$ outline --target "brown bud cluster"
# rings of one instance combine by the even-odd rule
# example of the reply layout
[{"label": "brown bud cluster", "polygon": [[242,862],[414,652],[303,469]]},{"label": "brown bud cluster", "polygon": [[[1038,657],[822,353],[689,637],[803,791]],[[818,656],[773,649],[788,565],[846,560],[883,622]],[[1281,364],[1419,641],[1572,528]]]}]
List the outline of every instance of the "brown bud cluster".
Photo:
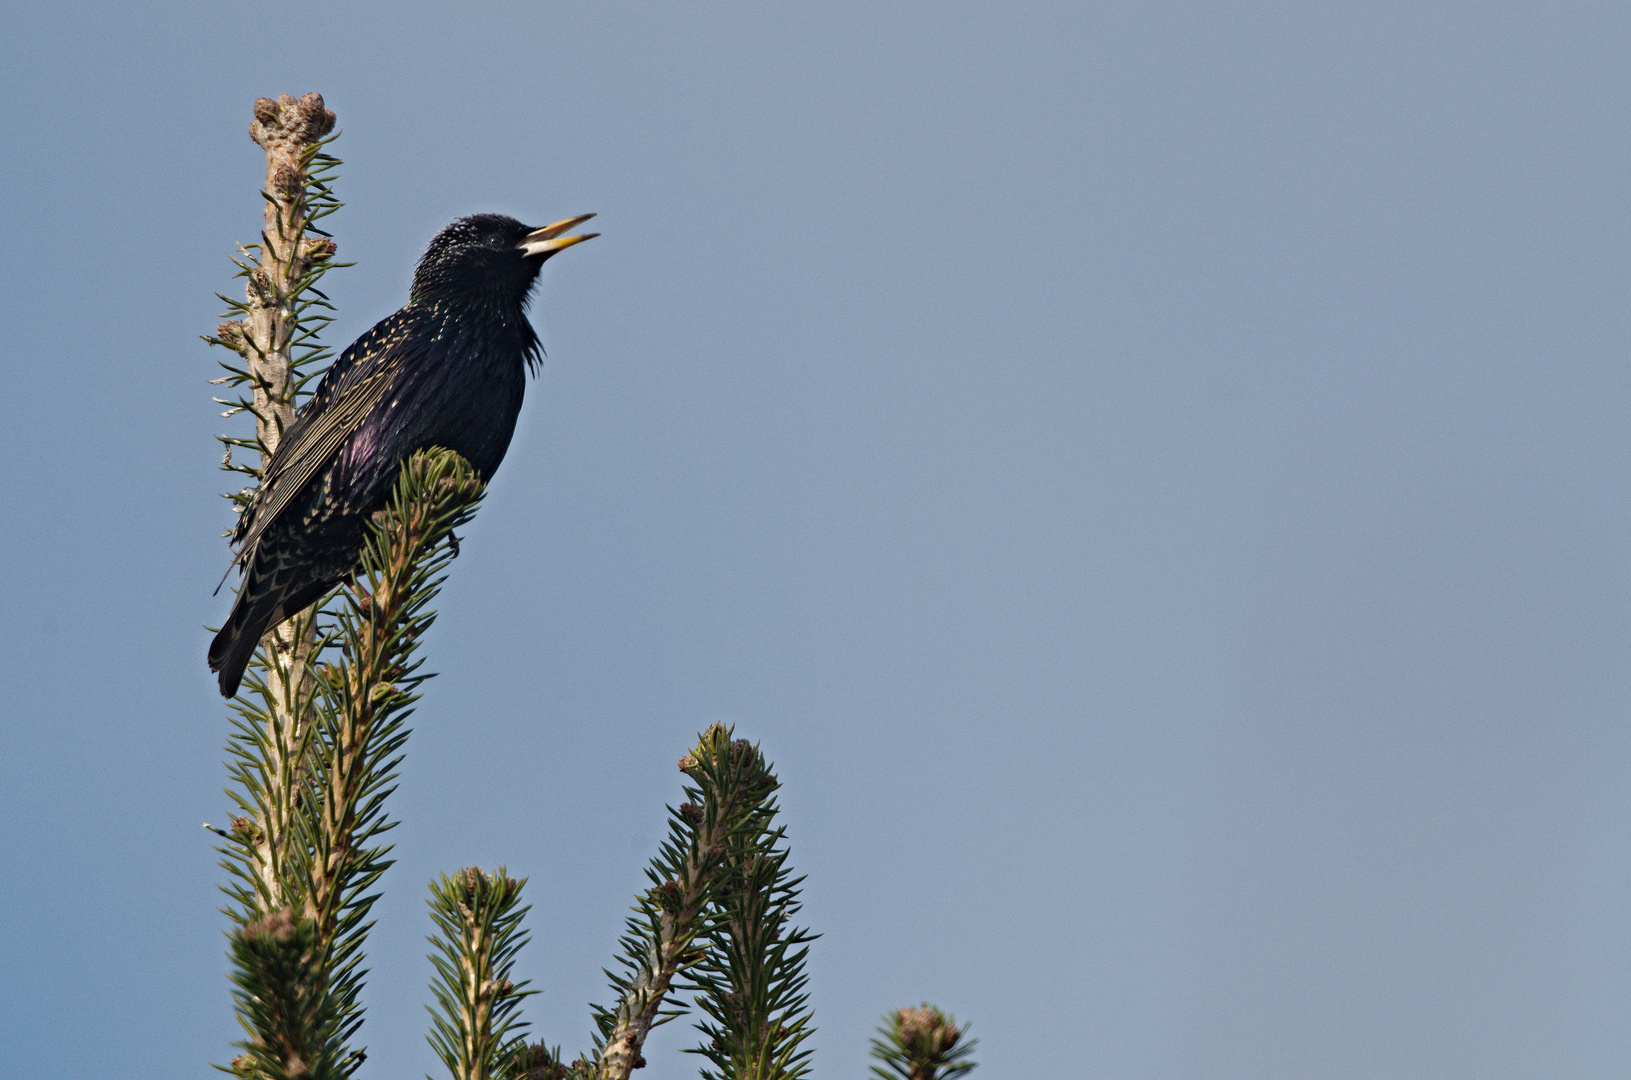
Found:
[{"label": "brown bud cluster", "polygon": [[[489,875],[477,867],[468,867],[458,872],[456,882],[461,885],[466,894],[472,897],[484,895],[499,879]],[[511,876],[501,879],[506,890],[512,892],[518,888],[519,882]],[[395,692],[395,686],[389,688],[391,692]]]},{"label": "brown bud cluster", "polygon": [[259,98],[254,103],[254,116],[249,131],[251,138],[265,149],[269,142],[280,142],[296,146],[307,145],[329,134],[335,126],[336,118],[332,111],[325,108],[322,96],[314,91],[297,100],[290,94],[280,95],[277,99]]},{"label": "brown bud cluster", "polygon": [[285,908],[264,915],[244,926],[239,933],[246,939],[262,936],[269,936],[278,941],[285,941],[293,931],[295,923],[293,909]]},{"label": "brown bud cluster", "polygon": [[292,200],[304,190],[305,180],[300,171],[286,162],[277,166],[270,180],[273,192],[286,201]]},{"label": "brown bud cluster", "polygon": [[302,250],[302,258],[309,263],[316,263],[330,259],[337,251],[337,244],[332,238],[324,237],[308,237],[303,241]]},{"label": "brown bud cluster", "polygon": [[692,802],[684,802],[678,808],[678,814],[685,822],[694,827],[700,825],[704,818],[704,811],[702,807]]},{"label": "brown bud cluster", "polygon": [[221,322],[216,329],[216,340],[222,345],[242,354],[247,351],[247,341],[245,337],[244,325],[241,321],[234,320]]},{"label": "brown bud cluster", "polygon": [[677,883],[670,880],[652,889],[650,895],[652,900],[663,910],[670,913],[676,913],[682,908],[684,899],[682,891]]},{"label": "brown bud cluster", "polygon": [[263,304],[271,304],[276,301],[277,295],[271,276],[264,268],[258,267],[248,274],[248,289],[251,299],[258,301]]},{"label": "brown bud cluster", "polygon": [[918,1008],[903,1008],[898,1011],[900,1044],[914,1057],[934,1057],[945,1053],[954,1047],[962,1033],[949,1017],[933,1006],[925,1004]]},{"label": "brown bud cluster", "polygon": [[260,844],[264,839],[264,835],[256,828],[254,823],[250,818],[241,816],[232,816],[230,819],[234,838],[241,842],[251,844]]}]

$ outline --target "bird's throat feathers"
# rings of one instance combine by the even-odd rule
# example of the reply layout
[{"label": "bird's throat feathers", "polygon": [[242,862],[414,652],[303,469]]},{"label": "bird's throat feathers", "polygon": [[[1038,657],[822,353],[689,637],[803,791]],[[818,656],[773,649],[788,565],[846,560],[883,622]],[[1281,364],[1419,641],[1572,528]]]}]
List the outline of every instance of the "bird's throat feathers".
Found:
[{"label": "bird's throat feathers", "polygon": [[435,337],[464,344],[461,352],[486,355],[495,358],[512,357],[525,363],[529,371],[535,374],[542,359],[541,343],[525,312],[526,297],[519,302],[508,297],[490,293],[474,295],[467,291],[455,296],[421,295],[416,289],[408,308],[417,309],[429,318]]}]

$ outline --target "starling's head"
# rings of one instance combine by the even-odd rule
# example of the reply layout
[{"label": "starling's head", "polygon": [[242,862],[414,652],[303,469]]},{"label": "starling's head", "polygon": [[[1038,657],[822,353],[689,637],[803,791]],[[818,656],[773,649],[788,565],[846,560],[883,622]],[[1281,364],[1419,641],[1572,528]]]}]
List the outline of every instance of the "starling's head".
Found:
[{"label": "starling's head", "polygon": [[595,215],[584,215],[534,229],[505,215],[481,214],[456,220],[434,236],[416,270],[411,295],[413,301],[450,297],[486,298],[523,304],[544,261],[564,249],[599,234],[563,235],[570,229]]}]

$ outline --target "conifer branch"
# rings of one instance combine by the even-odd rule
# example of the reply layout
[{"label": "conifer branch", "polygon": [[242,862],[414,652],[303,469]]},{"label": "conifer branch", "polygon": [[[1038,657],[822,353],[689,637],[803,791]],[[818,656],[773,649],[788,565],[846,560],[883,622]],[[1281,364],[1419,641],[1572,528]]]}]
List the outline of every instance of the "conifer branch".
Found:
[{"label": "conifer branch", "polygon": [[[249,134],[267,155],[261,244],[242,250],[239,275],[247,280],[244,301],[227,300],[229,317],[207,341],[238,352],[244,366],[221,364],[227,375],[218,382],[249,390],[228,403],[228,415],[245,411],[254,416],[259,468],[233,464],[232,449],[246,447],[246,440],[224,437],[223,470],[260,475],[295,414],[299,389],[328,354],[310,337],[323,325],[322,319],[302,319],[307,295],[333,264],[334,242],[314,224],[339,207],[330,183],[339,162],[325,153],[336,118],[315,92],[296,101],[291,95],[256,100]],[[315,689],[309,665],[318,647],[315,606],[269,631],[237,701],[232,771],[246,798],[236,797],[247,821],[233,823],[239,843],[237,875],[253,898],[248,910],[262,913],[299,904],[299,889],[290,884],[302,868],[294,850],[298,796],[309,782],[310,714]],[[250,502],[252,491],[245,489],[228,496],[240,511]]]},{"label": "conifer branch", "polygon": [[[226,889],[235,902],[233,950],[240,1020],[253,1035],[233,1070],[257,1080],[274,1077],[272,1055],[296,1052],[312,1075],[348,1076],[362,1058],[345,1047],[361,1024],[362,955],[377,883],[391,863],[383,834],[394,826],[384,810],[409,732],[405,726],[426,678],[415,652],[436,617],[430,608],[453,556],[451,533],[475,514],[483,485],[470,464],[453,452],[439,449],[417,453],[405,463],[389,504],[372,522],[357,575],[330,621],[315,637],[315,648],[338,656],[318,668],[300,739],[280,761],[303,763],[298,773],[276,773],[264,744],[280,734],[277,715],[240,705],[232,774],[244,790],[232,792],[242,808],[262,808],[257,818],[235,816],[222,861],[236,879]],[[287,904],[270,908],[258,874],[268,865]],[[286,822],[286,834],[274,845],[259,831],[258,821]],[[288,1016],[315,1016],[294,1035]],[[279,928],[276,949],[262,941],[267,926]],[[266,849],[278,860],[263,861]]]},{"label": "conifer branch", "polygon": [[[308,812],[311,791],[312,695],[308,679],[306,692],[278,697],[262,667],[248,672],[247,693],[234,701],[233,732],[228,744],[229,774],[236,786],[227,790],[241,812],[232,819],[233,850],[224,864],[238,881],[230,890],[245,922],[259,914],[301,905],[307,873],[304,814]],[[273,653],[268,662],[281,664],[276,683],[284,689],[301,686],[289,670],[303,656]],[[315,641],[314,612],[307,610],[294,619],[298,639]]]},{"label": "conifer branch", "polygon": [[516,954],[528,941],[519,926],[528,908],[519,906],[524,881],[508,878],[503,867],[491,876],[473,867],[431,883],[430,908],[438,933],[429,939],[437,951],[430,956],[438,974],[432,989],[439,1009],[432,1009],[433,1031],[428,1038],[455,1080],[496,1080],[527,1071],[532,1056],[524,1056],[525,1041],[518,1033],[528,1025],[514,1015],[522,999],[532,993],[510,979]]},{"label": "conifer branch", "polygon": [[959,1028],[952,1016],[925,1002],[919,1008],[903,1008],[885,1015],[883,1025],[877,1030],[880,1037],[871,1039],[871,1054],[884,1064],[872,1066],[871,1075],[875,1080],[948,1080],[974,1069],[977,1064],[968,1058],[979,1041],[963,1039],[967,1026]]},{"label": "conifer branch", "polygon": [[696,1004],[708,1017],[696,1025],[706,1041],[689,1052],[705,1056],[712,1067],[701,1070],[702,1080],[796,1080],[808,1072],[811,1052],[802,1045],[814,1031],[808,999],[805,962],[813,935],[790,924],[800,908],[799,893],[803,879],[790,875],[784,828],[774,825],[778,808],[773,798],[767,798],[756,808],[748,827],[734,834],[727,847],[698,941],[706,947],[703,958],[690,972],[690,988],[697,991]]},{"label": "conifer branch", "polygon": [[436,617],[429,605],[438,594],[454,554],[452,533],[476,512],[484,487],[469,463],[451,451],[436,449],[418,453],[405,462],[387,508],[375,515],[353,584],[339,593],[340,606],[325,637],[339,653],[339,661],[318,666],[318,703],[312,757],[316,765],[317,790],[307,834],[309,876],[304,889],[305,913],[313,920],[326,951],[326,964],[349,1039],[361,1022],[361,960],[376,883],[391,864],[382,835],[395,826],[384,810],[409,733],[406,724],[427,674],[414,653]]},{"label": "conifer branch", "polygon": [[242,926],[232,937],[233,979],[240,1020],[251,1038],[237,1045],[243,1049],[228,1071],[247,1080],[336,1080],[346,1075],[340,1050],[339,1020],[322,976],[322,952],[313,922],[299,918],[289,909],[280,909]]},{"label": "conifer branch", "polygon": [[745,740],[732,740],[732,730],[717,724],[701,735],[695,751],[680,760],[680,768],[691,782],[684,789],[688,802],[669,810],[669,835],[646,871],[653,887],[641,895],[626,923],[620,972],[606,972],[620,998],[612,1007],[593,1006],[599,1034],[592,1066],[598,1080],[626,1080],[632,1071],[646,1064],[641,1052],[650,1030],[684,1013],[684,1009],[667,1004],[676,979],[705,955],[694,942],[726,855],[738,842],[742,833],[755,827],[756,817],[777,786],[759,751]]},{"label": "conifer branch", "polygon": [[[312,92],[297,101],[290,95],[257,99],[249,135],[266,153],[262,241],[246,273],[246,300],[235,336],[249,346],[244,352],[251,390],[250,400],[264,469],[295,416],[301,363],[289,346],[299,331],[303,294],[317,283],[336,249],[332,238],[306,235],[315,218],[333,212],[334,206],[320,153],[337,120],[320,95]],[[298,620],[291,620],[269,631],[263,647],[268,656],[264,676],[275,707],[297,717],[301,697],[309,691],[306,678],[313,639],[299,634]]]}]

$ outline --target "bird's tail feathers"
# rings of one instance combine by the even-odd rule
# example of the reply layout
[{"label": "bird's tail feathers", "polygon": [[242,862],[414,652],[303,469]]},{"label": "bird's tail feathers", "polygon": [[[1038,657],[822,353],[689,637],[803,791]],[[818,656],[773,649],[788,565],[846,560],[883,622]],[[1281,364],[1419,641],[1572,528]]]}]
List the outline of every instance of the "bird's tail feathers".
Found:
[{"label": "bird's tail feathers", "polygon": [[326,581],[297,583],[283,590],[272,589],[257,596],[251,590],[256,583],[250,575],[226,623],[213,640],[208,653],[209,670],[219,673],[219,685],[222,696],[230,698],[236,695],[243,676],[260,642],[269,630],[321,599],[335,583]]},{"label": "bird's tail feathers", "polygon": [[282,615],[281,595],[273,594],[250,599],[247,582],[227,621],[212,641],[208,654],[209,670],[219,673],[219,686],[222,696],[230,698],[236,695],[244,673],[266,631]]}]

